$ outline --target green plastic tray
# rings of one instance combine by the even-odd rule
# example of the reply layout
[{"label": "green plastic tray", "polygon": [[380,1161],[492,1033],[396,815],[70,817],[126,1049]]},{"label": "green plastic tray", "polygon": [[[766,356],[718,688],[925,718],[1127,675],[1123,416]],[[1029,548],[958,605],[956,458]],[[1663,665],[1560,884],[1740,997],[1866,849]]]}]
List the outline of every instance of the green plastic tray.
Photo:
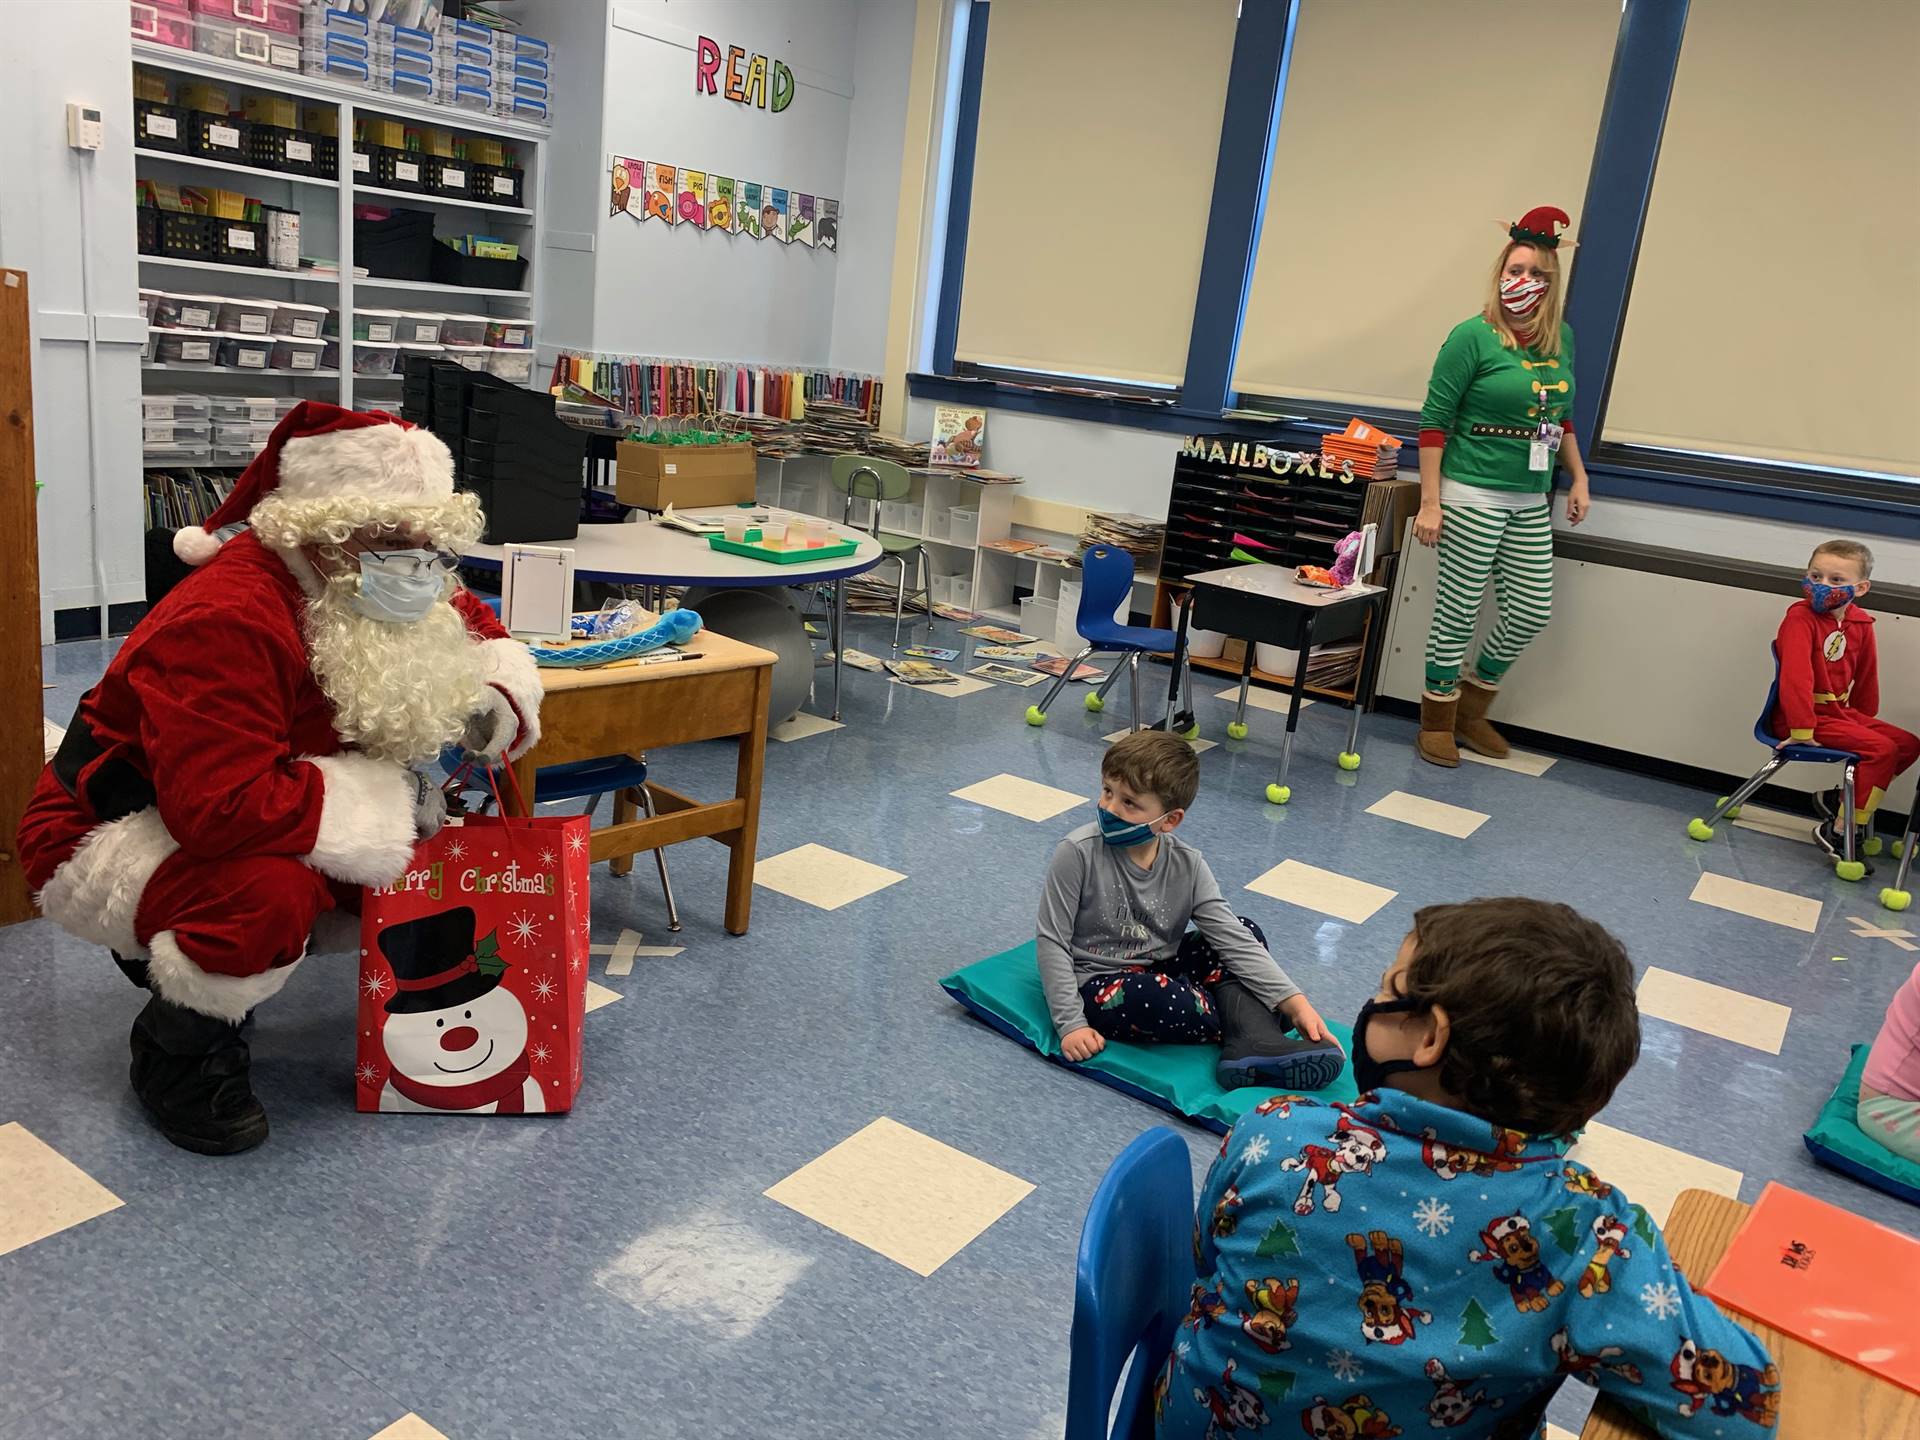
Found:
[{"label": "green plastic tray", "polygon": [[796,550],[776,549],[757,543],[760,531],[751,529],[745,542],[730,541],[723,535],[707,535],[711,549],[781,565],[819,561],[851,555],[858,549],[857,542],[849,539],[830,541],[822,546]]}]

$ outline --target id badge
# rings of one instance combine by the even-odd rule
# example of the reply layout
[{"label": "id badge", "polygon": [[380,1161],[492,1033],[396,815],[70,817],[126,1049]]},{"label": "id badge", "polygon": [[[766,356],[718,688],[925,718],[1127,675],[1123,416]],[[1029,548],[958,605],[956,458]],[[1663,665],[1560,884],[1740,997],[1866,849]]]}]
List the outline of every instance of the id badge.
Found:
[{"label": "id badge", "polygon": [[1537,439],[1529,443],[1529,470],[1533,472],[1547,472],[1552,464],[1552,450],[1546,442]]},{"label": "id badge", "polygon": [[1542,421],[1539,427],[1536,439],[1546,444],[1549,451],[1556,454],[1561,446],[1564,429],[1564,425]]}]

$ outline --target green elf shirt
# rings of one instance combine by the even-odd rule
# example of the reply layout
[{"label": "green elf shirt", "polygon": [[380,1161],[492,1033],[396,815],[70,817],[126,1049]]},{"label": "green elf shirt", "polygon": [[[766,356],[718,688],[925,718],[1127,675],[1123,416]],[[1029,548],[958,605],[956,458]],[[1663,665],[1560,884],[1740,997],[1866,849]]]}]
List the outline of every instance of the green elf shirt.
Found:
[{"label": "green elf shirt", "polygon": [[1559,355],[1547,359],[1531,347],[1508,349],[1485,317],[1477,315],[1454,326],[1438,352],[1419,422],[1421,449],[1443,447],[1442,474],[1458,483],[1506,492],[1543,493],[1551,489],[1552,471],[1529,470],[1529,447],[1541,419],[1564,426],[1568,439],[1572,437],[1573,337],[1568,325],[1561,323]]}]

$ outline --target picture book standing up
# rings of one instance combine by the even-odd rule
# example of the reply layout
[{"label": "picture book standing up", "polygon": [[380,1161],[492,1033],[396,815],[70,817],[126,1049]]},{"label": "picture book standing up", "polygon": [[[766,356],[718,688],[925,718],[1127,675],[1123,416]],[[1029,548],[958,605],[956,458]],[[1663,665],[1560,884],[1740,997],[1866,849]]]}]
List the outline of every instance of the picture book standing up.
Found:
[{"label": "picture book standing up", "polygon": [[932,465],[971,468],[981,465],[985,418],[983,411],[966,407],[936,406],[929,461]]}]

